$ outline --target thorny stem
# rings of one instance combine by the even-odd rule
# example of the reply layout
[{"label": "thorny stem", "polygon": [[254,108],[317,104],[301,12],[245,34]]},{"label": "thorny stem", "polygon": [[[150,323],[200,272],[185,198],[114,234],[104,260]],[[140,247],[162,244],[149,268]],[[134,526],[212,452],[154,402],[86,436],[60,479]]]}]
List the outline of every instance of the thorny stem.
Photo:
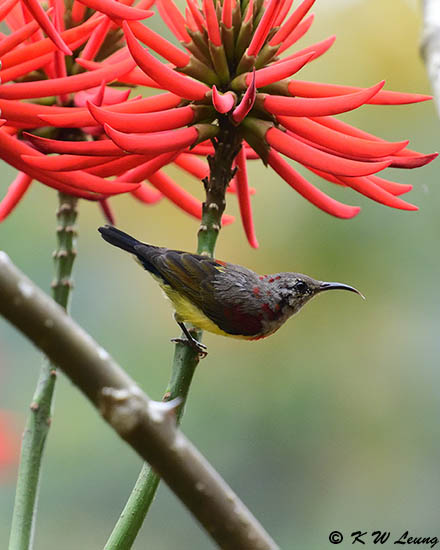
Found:
[{"label": "thorny stem", "polygon": [[[226,118],[219,121],[220,131],[213,143],[215,150],[214,156],[208,157],[210,172],[209,177],[205,178],[204,183],[206,199],[203,205],[201,224],[198,233],[198,242],[197,253],[213,256],[216,242],[221,226],[221,218],[226,206],[225,195],[227,187],[234,174],[232,166],[234,159],[240,148],[241,138],[235,128]],[[156,493],[160,480],[159,476],[144,462],[135,485],[123,510],[105,546],[105,550],[130,550],[146,516]],[[171,378],[163,398],[165,401],[177,398],[181,398],[181,404],[177,411],[177,422],[180,423],[193,376],[199,361],[199,356],[191,347],[177,342],[174,357]],[[196,340],[201,341],[202,331],[193,330]]]},{"label": "thorny stem", "polygon": [[[56,376],[56,369],[48,360],[44,358],[22,440],[22,445],[9,545],[9,550],[30,550],[33,546],[33,539],[37,509],[39,484],[41,472],[41,464],[46,438],[50,427],[53,403],[53,398]],[[76,235],[75,223],[77,215],[77,198],[59,193],[59,207],[57,213],[57,247],[54,253],[55,271],[55,277],[52,286],[52,296],[57,303],[67,310],[70,291],[72,287],[71,275],[74,260],[76,253],[75,247]],[[27,292],[23,287],[22,292]]]}]

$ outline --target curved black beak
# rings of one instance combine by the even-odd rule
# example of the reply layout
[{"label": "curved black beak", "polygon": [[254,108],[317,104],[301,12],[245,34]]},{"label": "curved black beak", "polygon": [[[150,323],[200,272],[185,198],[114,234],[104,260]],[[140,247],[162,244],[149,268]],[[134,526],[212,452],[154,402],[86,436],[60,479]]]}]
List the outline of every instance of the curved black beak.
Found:
[{"label": "curved black beak", "polygon": [[364,295],[359,291],[355,288],[351,286],[337,282],[322,282],[320,286],[319,291],[334,290],[344,290],[353,292],[365,299]]}]

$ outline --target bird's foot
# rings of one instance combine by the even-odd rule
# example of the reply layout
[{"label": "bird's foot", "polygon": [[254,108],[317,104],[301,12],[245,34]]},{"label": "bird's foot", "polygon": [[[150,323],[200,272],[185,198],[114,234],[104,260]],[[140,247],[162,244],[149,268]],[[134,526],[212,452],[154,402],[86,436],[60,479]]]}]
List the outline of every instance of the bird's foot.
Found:
[{"label": "bird's foot", "polygon": [[193,338],[192,339],[184,338],[173,338],[172,337],[171,342],[175,343],[179,343],[187,345],[197,352],[200,358],[202,359],[206,357],[208,353],[207,350],[207,346],[206,346],[197,340]]}]

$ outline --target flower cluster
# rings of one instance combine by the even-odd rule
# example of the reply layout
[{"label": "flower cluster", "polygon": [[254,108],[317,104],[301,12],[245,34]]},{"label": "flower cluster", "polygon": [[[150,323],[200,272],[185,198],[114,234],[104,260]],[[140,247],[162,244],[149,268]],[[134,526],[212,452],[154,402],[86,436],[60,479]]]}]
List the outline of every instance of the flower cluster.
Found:
[{"label": "flower cluster", "polygon": [[[4,19],[14,32],[0,40],[1,82],[15,81],[0,87],[0,106],[5,123],[0,132],[0,156],[21,171],[0,207],[0,219],[20,199],[32,179],[85,198],[102,201],[109,216],[107,197],[128,191],[149,205],[164,196],[194,216],[201,217],[201,203],[176,184],[162,169],[172,163],[201,180],[209,173],[204,157],[213,153],[222,127],[226,124],[242,144],[235,161],[236,173],[229,190],[237,193],[244,227],[251,246],[256,246],[245,161],[258,158],[280,175],[291,187],[320,209],[340,218],[352,218],[361,209],[340,203],[311,184],[285,160],[285,156],[330,182],[353,189],[378,202],[398,209],[415,210],[415,206],[398,197],[412,188],[375,175],[386,167],[411,168],[423,166],[436,157],[407,149],[408,141],[388,142],[334,118],[338,114],[353,110],[365,104],[394,105],[428,100],[430,96],[384,91],[384,81],[366,89],[304,81],[294,78],[301,68],[323,55],[334,43],[334,36],[281,58],[310,28],[314,15],[307,15],[315,0],[304,0],[292,10],[293,0],[201,0],[189,0],[183,15],[172,0],[155,0],[158,13],[183,47],[177,47],[143,23],[154,0],[141,0],[134,8],[131,2],[111,0],[74,0],[70,11],[65,11],[63,0],[54,0],[51,9],[45,13],[37,0],[4,0],[0,5],[0,19]],[[128,98],[128,92],[119,92],[107,85],[112,82],[162,90],[157,96]],[[42,105],[49,96],[55,98],[51,105]]]}]

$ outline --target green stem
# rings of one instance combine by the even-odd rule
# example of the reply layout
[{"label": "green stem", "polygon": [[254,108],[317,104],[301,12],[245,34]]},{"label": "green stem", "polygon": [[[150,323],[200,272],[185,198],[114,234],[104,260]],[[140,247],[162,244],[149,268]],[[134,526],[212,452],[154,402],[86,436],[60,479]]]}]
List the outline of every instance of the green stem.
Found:
[{"label": "green stem", "polygon": [[[221,218],[226,205],[225,198],[226,189],[233,176],[232,163],[240,148],[241,139],[236,130],[227,120],[221,121],[218,138],[214,142],[215,152],[214,156],[208,158],[210,169],[210,176],[204,180],[206,199],[203,204],[202,219],[198,234],[198,242],[197,253],[213,256],[216,242],[221,226]],[[134,488],[105,546],[105,550],[130,550],[146,516],[156,493],[160,480],[156,473],[145,463],[142,468]],[[177,342],[174,357],[171,378],[163,399],[168,400],[180,398],[181,404],[177,411],[177,423],[180,423],[194,373],[199,361],[199,356],[190,346]],[[202,331],[194,331],[196,340],[201,341]]]},{"label": "green stem", "polygon": [[[44,359],[23,435],[21,453],[9,545],[9,550],[30,550],[33,546],[33,538],[37,509],[39,484],[41,472],[41,464],[46,438],[50,427],[53,403],[53,398],[56,376],[56,368]],[[60,193],[59,198],[57,237],[57,248],[54,253],[55,271],[55,278],[52,284],[52,294],[55,301],[67,310],[71,286],[71,275],[75,254],[75,224],[77,213],[76,207],[77,199]],[[24,295],[27,289],[23,289]]]}]

